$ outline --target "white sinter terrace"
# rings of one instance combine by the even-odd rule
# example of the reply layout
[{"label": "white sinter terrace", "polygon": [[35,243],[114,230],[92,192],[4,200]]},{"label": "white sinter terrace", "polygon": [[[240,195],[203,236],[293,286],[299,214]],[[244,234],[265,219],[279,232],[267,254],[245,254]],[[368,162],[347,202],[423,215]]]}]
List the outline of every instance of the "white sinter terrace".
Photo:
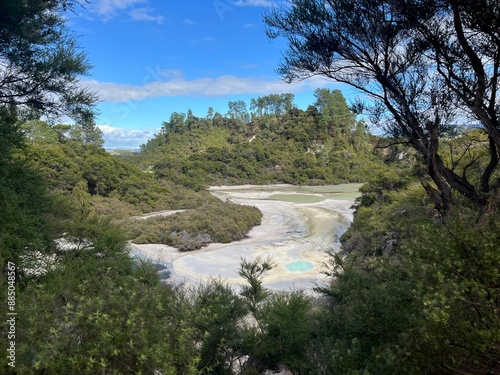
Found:
[{"label": "white sinter terrace", "polygon": [[356,197],[360,195],[359,190],[360,184],[351,184],[320,186],[252,185],[212,187],[209,192],[221,199],[257,207],[263,213],[262,224],[251,229],[245,239],[225,244],[215,243],[196,251],[182,252],[172,247],[159,244],[131,244],[132,253],[166,266],[170,272],[170,281],[191,284],[207,281],[211,278],[219,278],[235,286],[241,285],[244,281],[237,273],[242,258],[252,262],[256,257],[270,258],[276,266],[264,274],[263,283],[265,287],[275,290],[288,290],[296,288],[311,290],[316,284],[320,285],[326,281],[324,273],[328,259],[327,250],[338,251],[340,247],[338,239],[347,229],[352,220],[352,206]]}]

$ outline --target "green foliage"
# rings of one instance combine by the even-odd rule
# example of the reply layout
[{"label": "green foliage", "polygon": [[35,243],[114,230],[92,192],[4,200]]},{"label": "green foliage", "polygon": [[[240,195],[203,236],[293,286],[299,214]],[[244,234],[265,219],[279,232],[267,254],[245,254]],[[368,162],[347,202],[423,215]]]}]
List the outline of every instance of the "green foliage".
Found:
[{"label": "green foliage", "polygon": [[381,170],[381,171],[375,175],[359,189],[363,193],[357,202],[361,207],[369,206],[375,203],[379,203],[388,202],[391,197],[390,193],[399,190],[406,188],[413,180],[406,170],[399,169],[394,168],[390,169]]},{"label": "green foliage", "polygon": [[332,257],[332,286],[321,291],[331,298],[331,306],[321,308],[320,326],[329,331],[314,340],[316,360],[330,373],[360,374],[471,373],[477,374],[497,371],[500,345],[499,297],[500,261],[498,254],[498,214],[495,210],[481,213],[477,208],[455,199],[463,204],[455,206],[445,217],[437,216],[423,189],[408,182],[408,177],[380,175],[365,186],[364,190],[371,198],[357,208],[354,222],[342,239],[345,251]]},{"label": "green foliage", "polygon": [[274,266],[273,262],[269,259],[256,258],[252,263],[243,259],[242,260],[238,274],[245,280],[248,285],[244,285],[240,293],[245,300],[250,310],[257,319],[258,308],[261,303],[270,295],[270,291],[262,286],[262,277],[265,272],[271,270]]},{"label": "green foliage", "polygon": [[65,191],[72,191],[79,181],[83,180],[82,165],[82,157],[75,151],[73,147],[69,146],[54,144],[41,145],[37,144],[30,147],[28,157],[34,168],[36,168],[46,181],[50,188]]},{"label": "green foliage", "polygon": [[331,90],[324,88],[316,90],[314,94],[316,101],[314,104],[318,109],[319,112],[322,116],[321,120],[325,127],[327,127],[330,133],[339,135],[339,134],[351,132],[354,128],[356,124],[355,115],[349,108],[343,95],[340,90]]},{"label": "green foliage", "polygon": [[267,115],[273,115],[278,116],[283,114],[289,111],[294,107],[293,103],[294,95],[292,94],[272,94],[257,98],[251,100],[250,108],[253,112],[253,115],[259,117]]},{"label": "green foliage", "polygon": [[498,301],[500,294],[500,256],[498,250],[500,239],[498,227],[499,213],[485,213],[478,221],[476,210],[461,209],[452,211],[444,220],[442,226],[428,225],[421,228],[418,242],[415,238],[405,242],[403,249],[409,256],[414,270],[422,271],[421,277],[425,280],[419,291],[424,322],[413,342],[414,350],[421,358],[420,366],[427,361],[435,365],[439,363],[443,371],[453,371],[460,370],[478,374],[499,371],[498,362],[500,358],[500,305]]},{"label": "green foliage", "polygon": [[306,373],[310,368],[307,348],[310,344],[314,334],[316,321],[312,320],[312,309],[310,301],[302,291],[278,292],[274,293],[262,286],[262,279],[264,274],[275,266],[270,258],[264,259],[258,257],[253,261],[242,260],[238,274],[245,279],[246,284],[241,287],[240,293],[253,319],[246,318],[246,324],[242,327],[243,337],[243,350],[251,354],[244,373],[251,373],[277,367],[284,364],[295,373]]},{"label": "green foliage", "polygon": [[6,69],[2,73],[0,88],[0,105],[15,106],[34,112],[38,115],[53,116],[69,115],[76,119],[87,120],[92,117],[93,107],[96,101],[95,95],[79,85],[78,77],[87,74],[90,68],[85,53],[78,48],[75,37],[66,24],[65,11],[72,11],[77,2],[72,0],[55,1],[35,0],[20,2],[13,0],[1,1],[0,8],[1,19],[0,26],[0,56]]},{"label": "green foliage", "polygon": [[265,301],[259,312],[259,324],[262,330],[251,340],[247,340],[252,354],[252,361],[262,368],[272,368],[281,363],[285,364],[295,373],[303,373],[309,368],[307,348],[312,338],[314,326],[310,316],[311,304],[303,292],[294,291],[289,293],[281,292],[271,294]]},{"label": "green foliage", "polygon": [[92,210],[99,215],[110,218],[121,220],[132,216],[141,215],[143,212],[140,207],[114,197],[103,197],[94,197],[92,200]]},{"label": "green foliage", "polygon": [[56,230],[52,222],[48,220],[54,210],[54,201],[45,190],[45,182],[32,166],[22,160],[17,156],[24,151],[23,139],[18,128],[18,122],[14,112],[0,108],[0,142],[3,147],[0,156],[0,261],[11,261],[17,264],[28,254],[35,252],[46,254],[52,252],[52,240]]},{"label": "green foliage", "polygon": [[43,253],[51,252],[54,227],[51,222],[47,220],[54,209],[53,201],[44,188],[44,180],[28,165],[19,161],[13,161],[3,165],[0,169],[0,237],[1,261],[9,260],[18,264],[25,255],[35,251]]},{"label": "green foliage", "polygon": [[241,350],[243,343],[243,337],[241,329],[241,321],[247,312],[242,300],[238,297],[230,286],[224,284],[219,280],[212,280],[207,283],[198,287],[194,292],[192,298],[193,309],[197,313],[191,325],[201,334],[197,339],[201,346],[200,351],[200,361],[198,365],[201,374],[232,374],[231,368],[241,355]]},{"label": "green foliage", "polygon": [[144,169],[152,165],[156,176],[170,180],[194,190],[203,190],[207,185],[285,183],[315,185],[365,181],[369,175],[383,167],[381,158],[373,155],[371,141],[362,122],[357,122],[354,113],[350,111],[341,92],[324,89],[317,91],[318,98],[317,107],[304,111],[294,108],[292,103],[293,97],[286,94],[259,98],[252,101],[252,121],[245,120],[247,115],[244,103],[230,102],[230,112],[227,118],[214,116],[206,119],[192,118],[188,128],[184,114],[177,114],[164,124],[164,131],[142,147],[144,154],[139,162]]},{"label": "green foliage", "polygon": [[[59,268],[30,285],[24,292],[18,295],[17,303],[24,308],[19,320],[23,322],[17,337],[16,371],[27,373],[50,373],[93,374],[101,372],[119,374],[140,373],[147,374],[159,371],[165,374],[197,374],[196,365],[199,358],[193,345],[194,331],[189,322],[180,315],[179,306],[185,306],[184,315],[190,310],[182,299],[182,294],[167,286],[161,285],[153,269],[147,264],[139,265],[132,271],[130,260],[126,254],[110,260],[88,257],[82,258],[69,254]],[[4,357],[1,366],[6,369]]]},{"label": "green foliage", "polygon": [[131,219],[124,224],[128,235],[134,243],[161,243],[174,246],[183,251],[197,249],[207,243],[214,242],[220,242],[225,243],[244,238],[247,232],[254,226],[259,224],[262,216],[259,210],[254,207],[238,205],[228,202],[223,202],[212,197],[208,199],[197,209],[189,210],[169,216],[158,216],[146,219]]},{"label": "green foliage", "polygon": [[355,261],[336,264],[342,266],[341,272],[334,273],[336,280],[326,294],[332,298],[332,306],[324,312],[320,326],[327,331],[322,333],[323,340],[318,340],[317,345],[321,345],[324,357],[319,360],[322,366],[328,368],[328,373],[359,374],[363,373],[370,374],[411,374],[404,365],[408,355],[408,338],[418,330],[420,321],[417,320],[419,303],[413,294],[418,282],[404,267],[386,260],[373,260],[369,265],[360,265]]},{"label": "green foliage", "polygon": [[52,127],[51,127],[45,122],[38,120],[31,120],[21,125],[21,131],[25,134],[27,139],[29,143],[34,144],[56,144],[59,139],[57,131]]}]

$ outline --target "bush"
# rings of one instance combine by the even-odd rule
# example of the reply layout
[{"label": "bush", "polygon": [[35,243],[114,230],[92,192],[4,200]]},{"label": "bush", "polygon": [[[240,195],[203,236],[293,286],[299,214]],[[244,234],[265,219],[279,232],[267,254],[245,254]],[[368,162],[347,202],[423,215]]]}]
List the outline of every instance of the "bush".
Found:
[{"label": "bush", "polygon": [[323,338],[318,340],[316,353],[324,353],[315,361],[328,368],[328,373],[405,374],[449,374],[462,373],[477,374],[498,373],[500,360],[500,256],[498,249],[500,234],[498,224],[500,217],[495,211],[485,212],[464,204],[456,197],[456,205],[443,217],[437,215],[421,187],[411,185],[407,188],[396,191],[380,191],[387,199],[376,200],[368,207],[359,207],[353,224],[343,239],[345,251],[333,258],[332,285],[322,291],[331,298],[331,306],[325,309],[321,324],[324,329]]},{"label": "bush", "polygon": [[223,202],[217,199],[212,199],[205,202],[200,208],[189,210],[166,217],[158,216],[143,220],[129,220],[125,225],[129,238],[136,243],[160,243],[174,246],[183,251],[198,249],[209,242],[219,242],[226,243],[244,238],[247,232],[254,226],[260,224],[262,215],[258,209],[254,207],[239,205],[228,202]]}]

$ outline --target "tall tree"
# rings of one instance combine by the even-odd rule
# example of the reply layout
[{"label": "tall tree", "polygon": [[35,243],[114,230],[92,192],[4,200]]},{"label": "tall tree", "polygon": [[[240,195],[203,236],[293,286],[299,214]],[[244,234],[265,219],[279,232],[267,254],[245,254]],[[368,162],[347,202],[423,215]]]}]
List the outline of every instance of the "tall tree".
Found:
[{"label": "tall tree", "polygon": [[249,121],[249,115],[247,110],[247,106],[245,102],[241,100],[236,100],[238,101],[229,101],[228,104],[228,117],[232,119],[238,120],[243,122],[246,123]]},{"label": "tall tree", "polygon": [[[77,2],[72,0],[32,0],[28,1],[7,0],[0,2],[0,133],[1,137],[0,176],[0,261],[8,259],[21,265],[21,258],[26,269],[37,269],[33,262],[46,261],[40,254],[54,252],[53,240],[58,234],[53,218],[63,211],[61,206],[56,210],[52,200],[45,188],[43,180],[17,152],[23,145],[23,134],[20,125],[26,118],[38,118],[42,116],[55,119],[62,116],[69,116],[90,130],[93,126],[95,95],[79,85],[78,76],[86,74],[90,67],[84,53],[78,49],[75,37],[66,24],[66,11],[72,11]],[[50,142],[51,132],[45,128],[44,140]]]},{"label": "tall tree", "polygon": [[213,125],[214,111],[215,110],[211,107],[209,107],[207,111],[207,114],[206,118],[208,121],[211,127]]},{"label": "tall tree", "polygon": [[[436,187],[423,180],[425,187],[439,208],[446,209],[453,203],[452,189],[480,205],[486,205],[493,171],[497,171],[500,127],[499,101],[497,95],[499,87],[500,44],[499,11],[497,1],[447,0],[290,0],[287,6],[271,10],[265,17],[269,37],[276,38],[281,36],[287,38],[290,46],[277,70],[289,81],[320,75],[351,85],[373,100],[369,108],[373,119],[383,124],[394,137],[413,146],[427,165],[427,172]],[[470,169],[465,168],[461,171],[445,163],[440,152],[440,137],[465,118],[477,122],[488,135],[490,159],[477,178],[481,182],[479,186],[470,182]]]},{"label": "tall tree", "polygon": [[[491,189],[490,180],[499,163],[500,139],[500,114],[498,97],[500,68],[500,8],[497,0],[463,1],[452,0],[446,1],[420,1],[410,0],[400,2],[398,10],[406,23],[417,31],[416,38],[419,43],[427,46],[431,53],[440,83],[447,88],[448,98],[467,109],[467,116],[474,121],[478,121],[488,135],[490,161],[481,177],[480,190],[487,194]],[[443,11],[449,17],[442,17]]]},{"label": "tall tree", "polygon": [[349,108],[345,98],[340,90],[332,90],[325,88],[318,88],[314,93],[316,100],[315,105],[318,109],[320,114],[322,115],[331,131],[338,129],[344,132],[353,130],[356,124],[355,115]]},{"label": "tall tree", "polygon": [[79,120],[87,121],[92,118],[93,106],[96,101],[95,95],[87,89],[81,87],[78,77],[89,72],[90,66],[85,54],[78,47],[75,36],[66,25],[65,12],[73,10],[78,1],[71,0],[32,0],[28,1],[7,0],[0,2],[0,105],[15,105],[35,113],[37,116],[56,117],[68,115]]},{"label": "tall tree", "polygon": [[162,125],[162,132],[167,138],[168,139],[169,134],[174,132],[180,132],[184,130],[186,123],[186,114],[184,113],[173,112],[170,117],[169,121],[167,122],[163,122]]},{"label": "tall tree", "polygon": [[95,125],[93,121],[89,121],[82,123],[78,123],[72,126],[69,131],[69,135],[71,139],[83,144],[92,144],[98,147],[102,147],[104,143],[102,131]]},{"label": "tall tree", "polygon": [[294,95],[289,93],[284,94],[272,94],[254,99],[251,100],[251,104],[250,108],[256,116],[269,115],[274,115],[278,116],[284,114],[294,107],[293,101],[294,99]]}]

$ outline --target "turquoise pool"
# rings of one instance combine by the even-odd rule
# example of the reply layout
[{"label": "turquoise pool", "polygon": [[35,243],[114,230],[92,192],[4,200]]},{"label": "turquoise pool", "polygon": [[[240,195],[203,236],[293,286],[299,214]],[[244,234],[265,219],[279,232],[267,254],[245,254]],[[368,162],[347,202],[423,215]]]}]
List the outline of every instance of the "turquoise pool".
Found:
[{"label": "turquoise pool", "polygon": [[289,263],[284,266],[290,271],[305,271],[310,270],[314,268],[314,266],[312,263],[305,261],[294,261],[296,262]]}]

